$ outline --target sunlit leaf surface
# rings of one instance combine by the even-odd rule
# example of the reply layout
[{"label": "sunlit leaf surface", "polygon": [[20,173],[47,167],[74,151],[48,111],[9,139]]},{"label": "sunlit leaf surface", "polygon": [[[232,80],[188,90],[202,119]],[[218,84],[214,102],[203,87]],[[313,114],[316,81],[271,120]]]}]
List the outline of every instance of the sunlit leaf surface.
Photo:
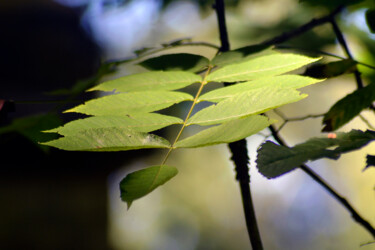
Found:
[{"label": "sunlit leaf surface", "polygon": [[123,115],[150,112],[166,108],[183,101],[191,100],[194,98],[190,95],[185,93],[168,91],[142,91],[144,92],[139,92],[120,94],[111,95],[89,101],[81,105],[64,112],[71,112],[84,113],[84,114],[100,116],[105,115]]},{"label": "sunlit leaf surface", "polygon": [[121,151],[146,148],[168,148],[170,145],[168,141],[161,137],[154,135],[135,131],[124,128],[111,127],[113,128],[96,128],[81,130],[73,134],[51,141],[42,144],[45,145],[52,146],[60,149],[74,151]]},{"label": "sunlit leaf surface", "polygon": [[204,101],[217,102],[227,98],[233,97],[235,95],[242,93],[246,91],[255,90],[262,88],[291,88],[296,89],[304,87],[322,81],[317,79],[295,75],[284,75],[278,76],[268,77],[246,82],[240,83],[226,87],[220,88],[209,92],[203,95],[199,99],[199,101]]},{"label": "sunlit leaf surface", "polygon": [[188,120],[188,124],[210,125],[224,122],[247,116],[262,113],[285,104],[297,101],[302,99],[307,96],[303,94],[302,95],[297,91],[293,89],[273,88],[263,88],[261,89],[257,89],[253,91],[248,91],[231,97],[215,105],[212,105],[198,112]]},{"label": "sunlit leaf surface", "polygon": [[201,77],[195,74],[189,72],[179,71],[171,71],[167,72],[159,71],[151,71],[137,74],[129,75],[105,82],[90,89],[91,91],[95,90],[108,91],[124,92],[156,90],[173,90],[182,88],[197,82],[201,81]]},{"label": "sunlit leaf surface", "polygon": [[274,54],[251,59],[245,62],[225,66],[217,70],[209,75],[207,79],[208,81],[225,82],[231,82],[252,80],[263,77],[279,75],[299,68],[310,63],[317,61],[320,58],[311,58],[303,56],[291,54]]},{"label": "sunlit leaf surface", "polygon": [[102,128],[119,127],[126,128],[140,132],[149,132],[174,124],[180,124],[184,122],[180,118],[169,116],[153,113],[144,113],[140,114],[129,115],[119,116],[99,116],[91,117],[83,119],[79,119],[68,123],[63,126],[50,130],[44,132],[53,132],[58,133],[62,135],[72,135],[83,129],[98,128]]},{"label": "sunlit leaf surface", "polygon": [[270,124],[267,117],[263,116],[256,115],[227,122],[221,125],[206,129],[196,134],[178,142],[177,142],[175,146],[185,148],[201,147],[211,145],[224,143],[228,143],[240,140],[256,133],[269,126]]}]

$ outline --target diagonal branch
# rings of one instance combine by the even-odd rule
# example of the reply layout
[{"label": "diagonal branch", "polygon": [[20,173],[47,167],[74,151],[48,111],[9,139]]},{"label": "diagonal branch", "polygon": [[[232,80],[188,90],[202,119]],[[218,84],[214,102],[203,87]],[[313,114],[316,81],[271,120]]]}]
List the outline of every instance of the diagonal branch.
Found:
[{"label": "diagonal branch", "polygon": [[[371,224],[362,217],[359,214],[347,200],[336,192],[332,187],[328,184],[316,173],[312,170],[306,165],[305,164],[300,166],[300,170],[301,169],[319,184],[329,193],[350,212],[353,219],[362,226],[375,238],[375,228],[371,226]],[[283,139],[280,137],[274,127],[272,125],[268,127],[271,131],[272,135],[277,142],[281,145],[283,146],[287,146]]]}]

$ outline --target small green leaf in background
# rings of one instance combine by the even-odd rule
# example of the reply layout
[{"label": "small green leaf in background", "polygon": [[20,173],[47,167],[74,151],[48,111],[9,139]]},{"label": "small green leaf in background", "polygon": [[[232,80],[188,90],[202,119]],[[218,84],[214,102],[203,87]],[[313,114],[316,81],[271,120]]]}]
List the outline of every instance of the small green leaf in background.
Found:
[{"label": "small green leaf in background", "polygon": [[150,132],[174,124],[182,124],[183,122],[180,118],[169,116],[153,113],[143,113],[141,114],[136,114],[129,116],[104,116],[90,117],[88,118],[75,120],[57,128],[52,129],[44,132],[53,133],[58,133],[61,135],[73,135],[78,131],[93,128],[100,128],[121,127],[126,128],[140,132]]},{"label": "small green leaf in background", "polygon": [[369,168],[370,167],[375,167],[375,156],[373,155],[367,155],[366,158],[366,165],[364,169],[365,170]]},{"label": "small green leaf in background", "polygon": [[163,109],[184,101],[192,101],[193,97],[188,94],[180,92],[164,91],[144,91],[140,92],[124,93],[106,96],[88,101],[84,104],[75,107],[64,112],[75,112],[90,115],[102,116],[105,115],[124,115],[150,112]]},{"label": "small green leaf in background", "polygon": [[175,176],[177,175],[178,171],[175,167],[163,165],[158,166],[154,166],[144,169],[140,170],[127,175],[120,183],[121,199],[127,203],[129,209],[133,201],[142,197],[146,195]]},{"label": "small green leaf in background", "polygon": [[327,131],[327,132],[336,130],[350,121],[356,116],[363,110],[369,107],[375,99],[375,84],[370,84],[365,87],[361,89],[356,90],[335,103],[325,115],[323,119],[323,124],[325,125],[322,131]]},{"label": "small green leaf in background", "polygon": [[207,77],[207,81],[224,82],[230,82],[245,81],[257,79],[263,77],[268,77],[282,74],[299,68],[303,66],[319,60],[321,58],[311,58],[299,55],[289,54],[273,54],[269,55],[260,57],[243,62],[235,64],[228,65],[218,69],[212,73]]},{"label": "small green leaf in background", "polygon": [[182,140],[177,142],[175,145],[178,148],[189,148],[202,147],[212,145],[237,141],[252,135],[266,128],[271,124],[266,116],[255,115],[250,117],[242,118],[227,122],[217,126],[206,129],[194,135]]},{"label": "small green leaf in background", "polygon": [[177,54],[173,54],[161,55],[161,56],[148,59],[140,63],[139,64],[149,70],[154,70],[177,71],[179,70],[184,71],[197,72],[201,71],[209,65],[209,60],[203,56],[192,54],[182,53]]},{"label": "small green leaf in background", "polygon": [[375,9],[368,9],[366,12],[365,17],[366,15],[366,21],[369,28],[372,33],[375,33]]},{"label": "small green leaf in background", "polygon": [[174,90],[182,88],[202,80],[200,76],[197,75],[190,72],[176,71],[162,72],[164,71],[150,71],[152,72],[147,72],[129,75],[112,80],[104,82],[90,89],[89,91],[99,90],[104,91],[129,92],[139,91],[160,90]]},{"label": "small green leaf in background", "polygon": [[268,50],[269,46],[261,45],[251,45],[253,46],[248,46],[229,51],[221,53],[217,55],[212,59],[211,64],[217,66],[223,66],[235,63],[239,63],[239,62],[253,58],[270,54],[274,54],[277,53],[276,51],[269,49]]},{"label": "small green leaf in background", "polygon": [[51,141],[41,144],[55,147],[60,149],[72,151],[122,151],[147,148],[169,148],[170,144],[168,141],[161,137],[154,135],[135,131],[124,128],[110,127],[112,128],[95,128],[76,131],[76,133],[67,135],[56,140]]},{"label": "small green leaf in background", "polygon": [[203,101],[218,102],[226,98],[229,98],[235,95],[248,91],[263,88],[289,88],[298,89],[318,82],[323,81],[317,79],[295,75],[283,75],[277,76],[267,77],[251,81],[240,83],[233,85],[213,90],[199,97],[199,101]]},{"label": "small green leaf in background", "polygon": [[2,127],[0,127],[0,134],[12,132],[17,132],[21,134],[27,138],[40,147],[43,151],[48,152],[49,148],[45,146],[39,144],[39,142],[44,142],[52,140],[57,138],[57,134],[46,134],[41,132],[41,131],[50,129],[61,125],[62,123],[61,119],[55,114],[42,114],[38,115],[35,115],[14,119],[10,125]]},{"label": "small green leaf in background", "polygon": [[292,147],[281,146],[269,141],[263,144],[258,151],[257,164],[257,168],[261,174],[268,178],[274,178],[291,171],[310,160],[315,160],[323,158],[337,159],[344,153],[359,149],[366,145],[375,139],[375,132],[367,130],[366,132],[355,130],[350,131],[352,132],[344,133],[337,133],[335,138],[314,138]]},{"label": "small green leaf in background", "polygon": [[331,78],[339,76],[345,74],[353,73],[357,68],[356,67],[357,63],[351,59],[345,59],[343,60],[337,61],[324,64],[317,64],[307,68],[304,74],[306,76],[308,76],[320,79]]},{"label": "small green leaf in background", "polygon": [[248,91],[235,95],[220,102],[218,104],[207,107],[198,112],[188,120],[187,124],[210,125],[221,123],[247,116],[262,113],[274,108],[303,99],[307,96],[293,89],[275,88],[267,87]]}]

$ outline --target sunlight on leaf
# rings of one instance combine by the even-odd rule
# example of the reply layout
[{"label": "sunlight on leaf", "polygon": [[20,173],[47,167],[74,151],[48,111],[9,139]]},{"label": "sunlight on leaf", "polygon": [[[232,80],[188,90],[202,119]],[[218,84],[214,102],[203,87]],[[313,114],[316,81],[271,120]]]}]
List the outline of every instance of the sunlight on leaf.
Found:
[{"label": "sunlight on leaf", "polygon": [[122,115],[151,112],[163,109],[184,101],[193,100],[192,96],[186,93],[167,91],[142,91],[144,92],[139,92],[119,94],[111,95],[89,101],[84,104],[78,106],[64,112],[72,112],[83,113],[89,115],[95,115],[99,116],[104,115]]},{"label": "sunlight on leaf", "polygon": [[187,148],[200,147],[218,144],[224,143],[228,143],[240,140],[256,133],[266,128],[271,124],[266,116],[262,116],[256,115],[227,122],[221,125],[206,129],[196,134],[178,142],[174,145],[178,148]]},{"label": "sunlight on leaf", "polygon": [[322,81],[317,79],[295,75],[282,75],[280,76],[267,77],[255,80],[237,84],[226,87],[220,88],[209,92],[203,95],[199,99],[199,101],[204,101],[217,102],[222,100],[247,91],[254,90],[262,88],[291,88],[298,89]]},{"label": "sunlight on leaf", "polygon": [[198,112],[188,120],[187,124],[211,125],[220,123],[251,115],[262,113],[274,108],[303,99],[308,95],[302,94],[293,89],[273,88],[262,88],[260,89],[256,89],[252,91],[247,91],[233,96],[215,105],[212,105]]},{"label": "sunlight on leaf", "polygon": [[137,91],[160,90],[174,90],[178,89],[183,88],[197,82],[201,82],[201,77],[192,73],[188,72],[180,71],[171,71],[167,72],[159,71],[150,71],[152,72],[147,72],[130,75],[122,77],[102,83],[90,89],[89,91],[99,90],[104,91],[128,92]]},{"label": "sunlight on leaf", "polygon": [[207,81],[224,82],[229,82],[244,81],[253,80],[258,78],[278,75],[297,69],[303,66],[319,60],[321,58],[311,58],[303,56],[291,54],[275,54],[260,57],[244,62],[236,64],[228,65],[221,68],[212,73],[208,76]]},{"label": "sunlight on leaf", "polygon": [[73,134],[51,141],[41,144],[55,147],[60,149],[72,151],[122,151],[146,148],[167,148],[171,145],[168,141],[161,137],[124,128],[111,127],[113,128],[96,128],[80,130]]},{"label": "sunlight on leaf", "polygon": [[80,130],[88,129],[93,128],[100,128],[121,127],[126,128],[140,132],[149,132],[174,124],[182,124],[183,122],[180,118],[169,116],[153,113],[146,113],[142,114],[136,114],[129,116],[103,116],[91,117],[83,119],[79,119],[68,123],[63,126],[43,132],[58,133],[62,135],[72,135],[76,133]]}]

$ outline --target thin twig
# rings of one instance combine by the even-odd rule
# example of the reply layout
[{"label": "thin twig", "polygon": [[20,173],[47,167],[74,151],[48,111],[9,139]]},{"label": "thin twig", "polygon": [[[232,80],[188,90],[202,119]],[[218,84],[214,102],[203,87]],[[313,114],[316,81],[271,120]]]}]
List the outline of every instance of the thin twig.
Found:
[{"label": "thin twig", "polygon": [[[339,202],[350,212],[353,219],[361,225],[375,238],[375,228],[371,226],[371,224],[360,216],[359,214],[346,199],[341,196],[329,185],[316,173],[307,166],[307,165],[304,164],[300,166],[300,170],[301,169],[319,184],[328,192]],[[271,125],[269,128],[274,138],[279,144],[283,146],[287,146],[286,144],[281,138],[278,134],[274,127]]]},{"label": "thin twig", "polygon": [[[239,182],[240,187],[245,218],[247,228],[252,249],[257,250],[262,250],[263,247],[257,223],[255,213],[254,207],[251,195],[250,185],[249,166],[248,168],[249,161],[246,140],[244,139],[239,141],[228,144],[232,154],[231,158],[235,164],[236,178]],[[230,50],[230,46],[228,36],[225,19],[225,8],[223,0],[215,0],[215,5],[213,6],[216,11],[219,27],[221,46],[220,51],[225,52]],[[224,84],[229,86],[229,83]]]}]

